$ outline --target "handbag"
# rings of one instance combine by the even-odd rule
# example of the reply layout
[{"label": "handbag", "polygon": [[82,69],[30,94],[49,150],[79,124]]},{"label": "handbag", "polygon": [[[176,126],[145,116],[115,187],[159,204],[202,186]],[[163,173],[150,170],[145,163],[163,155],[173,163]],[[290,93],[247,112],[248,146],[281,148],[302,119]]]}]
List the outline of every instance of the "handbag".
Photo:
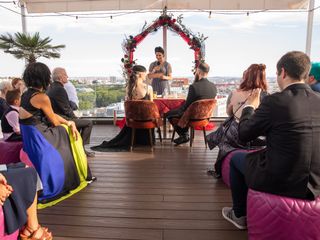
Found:
[{"label": "handbag", "polygon": [[244,102],[241,103],[241,104],[236,110],[233,114],[233,115],[228,117],[218,128],[215,132],[210,133],[206,138],[207,138],[208,145],[210,150],[211,150],[216,147],[219,143],[223,141],[226,136],[226,135],[234,121],[236,121],[235,116],[235,115],[239,110],[247,101],[249,97],[250,97],[252,93],[250,93],[250,95],[246,98]]},{"label": "handbag", "polygon": [[225,135],[229,129],[233,121],[235,121],[235,118],[233,114],[232,116],[230,116],[221,124],[223,129],[223,134]]}]

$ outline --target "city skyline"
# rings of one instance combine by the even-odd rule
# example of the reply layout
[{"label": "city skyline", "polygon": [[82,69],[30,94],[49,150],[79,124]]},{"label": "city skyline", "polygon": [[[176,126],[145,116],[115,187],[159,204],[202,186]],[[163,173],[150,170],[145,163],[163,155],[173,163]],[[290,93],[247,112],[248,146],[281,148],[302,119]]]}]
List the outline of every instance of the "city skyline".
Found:
[{"label": "city skyline", "polygon": [[[296,50],[304,51],[306,34],[307,18],[307,12],[267,12],[247,15],[244,11],[242,15],[227,15],[211,14],[211,20],[206,12],[192,13],[185,12],[183,16],[183,23],[195,33],[199,32],[209,37],[206,41],[206,60],[211,67],[210,77],[216,76],[239,77],[246,68],[252,63],[265,63],[267,67],[267,76],[274,78],[276,61],[287,51]],[[66,49],[61,50],[61,59],[46,60],[42,58],[38,60],[45,63],[52,69],[58,66],[65,67],[69,76],[75,77],[98,76],[115,76],[119,77],[122,75],[121,60],[123,53],[121,44],[126,36],[138,34],[145,22],[150,23],[159,16],[159,11],[149,13],[137,13],[111,19],[87,19],[64,17],[49,17],[27,18],[28,31],[33,32],[39,31],[42,37],[48,36],[53,39],[53,44],[66,44]],[[193,51],[189,49],[187,44],[178,36],[168,30],[168,60],[173,68],[173,76],[178,77],[192,76],[191,70],[193,66]],[[150,63],[155,60],[153,47],[162,45],[162,30],[148,36],[136,49],[135,56],[138,64],[142,64],[148,68]],[[0,59],[1,67],[0,76],[21,76],[25,63],[0,50]],[[0,33],[21,31],[21,20],[19,15],[4,9],[0,7]],[[320,10],[316,9],[314,19],[313,35],[311,61],[320,61]],[[6,4],[6,6],[18,12],[20,10],[12,4]],[[320,0],[316,0],[315,8],[320,5]],[[179,13],[175,13],[174,18],[178,17]]]}]

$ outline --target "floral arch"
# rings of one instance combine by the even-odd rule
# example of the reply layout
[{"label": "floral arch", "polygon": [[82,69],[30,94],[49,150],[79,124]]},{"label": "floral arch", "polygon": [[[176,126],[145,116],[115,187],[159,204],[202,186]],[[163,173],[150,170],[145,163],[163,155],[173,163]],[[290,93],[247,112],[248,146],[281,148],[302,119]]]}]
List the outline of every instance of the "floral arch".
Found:
[{"label": "floral arch", "polygon": [[158,18],[150,25],[145,24],[142,29],[142,32],[135,36],[130,36],[124,40],[122,45],[124,53],[124,56],[121,60],[123,64],[123,72],[125,79],[129,79],[128,78],[132,71],[132,67],[136,64],[134,60],[134,55],[135,49],[144,39],[148,34],[155,32],[161,27],[167,26],[169,30],[170,30],[178,34],[194,51],[194,70],[199,64],[199,63],[204,61],[205,57],[205,46],[204,41],[208,38],[199,33],[195,34],[190,30],[183,25],[182,20],[182,15],[178,16],[175,20],[172,15],[167,15],[165,10],[163,14]]}]

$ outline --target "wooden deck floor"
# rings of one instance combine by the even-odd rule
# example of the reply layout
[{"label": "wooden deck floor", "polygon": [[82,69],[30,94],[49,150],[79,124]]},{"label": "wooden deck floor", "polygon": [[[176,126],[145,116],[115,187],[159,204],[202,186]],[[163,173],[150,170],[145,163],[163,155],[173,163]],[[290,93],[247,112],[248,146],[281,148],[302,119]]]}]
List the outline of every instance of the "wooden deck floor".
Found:
[{"label": "wooden deck floor", "polygon": [[[196,137],[195,145],[190,153],[188,145],[176,147],[172,146],[167,139],[162,146],[158,143],[153,153],[148,149],[137,148],[134,152],[122,152],[96,153],[96,157],[89,160],[92,171],[98,180],[76,195],[51,208],[44,209],[39,211],[40,222],[52,231],[55,239],[133,239],[156,240],[216,240],[247,239],[247,232],[238,230],[221,217],[221,207],[231,205],[231,197],[230,192],[221,181],[216,180],[206,174],[206,169],[212,165],[216,155],[216,151],[205,150],[202,136],[199,131]],[[92,139],[92,145],[99,143],[106,137],[110,138],[115,135],[118,129],[112,126],[95,126]]]}]

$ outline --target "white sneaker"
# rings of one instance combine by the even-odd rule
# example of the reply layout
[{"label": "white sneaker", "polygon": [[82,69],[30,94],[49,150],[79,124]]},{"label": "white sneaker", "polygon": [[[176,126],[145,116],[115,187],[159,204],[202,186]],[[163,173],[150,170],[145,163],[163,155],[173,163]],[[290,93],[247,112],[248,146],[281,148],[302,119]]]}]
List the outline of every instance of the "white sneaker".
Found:
[{"label": "white sneaker", "polygon": [[235,216],[234,211],[231,207],[224,207],[222,210],[222,214],[225,219],[233,224],[238,228],[242,230],[247,229],[247,220],[246,216],[239,217],[239,218]]}]

